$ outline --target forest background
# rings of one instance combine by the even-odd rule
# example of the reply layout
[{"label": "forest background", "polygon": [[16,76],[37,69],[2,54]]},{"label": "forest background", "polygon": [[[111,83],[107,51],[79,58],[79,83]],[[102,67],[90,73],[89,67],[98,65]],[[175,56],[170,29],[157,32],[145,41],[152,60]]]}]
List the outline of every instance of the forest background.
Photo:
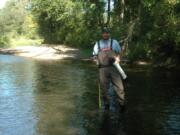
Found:
[{"label": "forest background", "polygon": [[95,43],[100,38],[101,29],[104,27],[109,27],[111,32],[111,36],[119,41],[124,51],[123,55],[130,61],[134,61],[141,60],[150,61],[161,66],[175,67],[180,65],[180,0],[8,0],[3,8],[0,9],[0,47],[7,47],[25,45],[57,44],[63,44],[74,47],[85,48],[91,50]]}]

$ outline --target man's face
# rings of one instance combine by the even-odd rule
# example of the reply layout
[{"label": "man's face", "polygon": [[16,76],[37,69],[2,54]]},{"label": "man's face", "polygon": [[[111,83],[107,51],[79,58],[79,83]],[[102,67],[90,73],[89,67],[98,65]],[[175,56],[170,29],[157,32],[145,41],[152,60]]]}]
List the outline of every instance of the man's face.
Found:
[{"label": "man's face", "polygon": [[102,38],[105,40],[108,40],[110,36],[111,35],[107,32],[103,32],[102,34]]}]

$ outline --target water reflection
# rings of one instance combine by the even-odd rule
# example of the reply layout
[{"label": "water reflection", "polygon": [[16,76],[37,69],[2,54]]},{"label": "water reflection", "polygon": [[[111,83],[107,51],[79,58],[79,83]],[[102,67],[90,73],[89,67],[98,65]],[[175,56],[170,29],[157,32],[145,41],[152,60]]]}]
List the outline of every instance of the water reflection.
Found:
[{"label": "water reflection", "polygon": [[[172,112],[172,108],[167,108],[167,106],[171,106],[173,104],[177,105],[176,107],[180,105],[180,101],[179,99],[175,101],[173,100],[176,96],[180,97],[180,91],[178,91],[179,88],[178,77],[177,73],[175,73],[171,72],[170,74],[165,69],[164,71],[160,70],[154,70],[150,69],[152,70],[147,70],[138,72],[138,74],[137,74],[133,72],[129,72],[129,77],[130,75],[129,81],[130,85],[128,87],[128,109],[126,128],[130,130],[127,131],[128,134],[147,134],[149,135],[153,133],[155,135],[165,135],[167,134],[174,135],[172,128],[167,123],[167,119],[170,115],[175,114],[175,116],[177,112]],[[180,119],[176,119],[174,122],[176,126],[170,125],[174,127],[179,127],[180,127],[179,123]],[[180,133],[180,129],[176,128],[176,133],[175,135]],[[171,112],[172,114],[169,113]],[[132,125],[137,125],[135,126]]]},{"label": "water reflection", "polygon": [[[170,71],[154,70],[148,67],[135,67],[125,68],[128,74],[129,79],[125,86],[128,100],[127,109],[125,113],[119,113],[115,101],[112,102],[110,111],[105,113],[98,109],[98,96],[97,73],[97,68],[91,64],[84,62],[69,60],[58,62],[59,61],[52,62],[34,61],[18,57],[0,55],[0,121],[0,135],[82,135],[162,135],[176,135],[180,134],[180,119],[179,115],[180,111],[180,86],[178,82],[179,76],[177,72]],[[113,98],[115,95],[111,94]]]},{"label": "water reflection", "polygon": [[44,135],[45,134],[49,135],[54,134],[52,135],[67,134],[76,134],[79,132],[79,128],[73,124],[72,125],[74,116],[76,115],[78,110],[76,108],[81,105],[81,101],[82,95],[86,89],[83,83],[83,77],[85,73],[84,70],[77,66],[72,64],[72,67],[66,63],[45,63],[41,62],[43,63],[38,63],[37,67],[36,78],[36,89],[34,90],[36,101],[36,109],[38,117],[37,132]]}]

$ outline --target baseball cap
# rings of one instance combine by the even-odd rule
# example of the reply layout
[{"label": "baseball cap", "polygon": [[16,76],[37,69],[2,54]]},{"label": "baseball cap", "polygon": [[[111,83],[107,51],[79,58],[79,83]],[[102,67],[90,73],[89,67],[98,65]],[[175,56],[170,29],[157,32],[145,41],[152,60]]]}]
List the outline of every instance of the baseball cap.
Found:
[{"label": "baseball cap", "polygon": [[102,30],[102,33],[110,33],[109,29],[106,27],[105,26]]}]

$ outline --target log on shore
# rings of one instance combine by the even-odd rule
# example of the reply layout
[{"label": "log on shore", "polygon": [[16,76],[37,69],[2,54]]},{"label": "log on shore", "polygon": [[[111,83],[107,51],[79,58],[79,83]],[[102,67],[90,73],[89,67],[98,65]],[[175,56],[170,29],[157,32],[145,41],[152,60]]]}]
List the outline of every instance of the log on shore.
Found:
[{"label": "log on shore", "polygon": [[0,54],[5,54],[9,55],[7,54],[14,55],[12,54],[24,53],[28,51],[24,51],[15,49],[0,49]]}]

